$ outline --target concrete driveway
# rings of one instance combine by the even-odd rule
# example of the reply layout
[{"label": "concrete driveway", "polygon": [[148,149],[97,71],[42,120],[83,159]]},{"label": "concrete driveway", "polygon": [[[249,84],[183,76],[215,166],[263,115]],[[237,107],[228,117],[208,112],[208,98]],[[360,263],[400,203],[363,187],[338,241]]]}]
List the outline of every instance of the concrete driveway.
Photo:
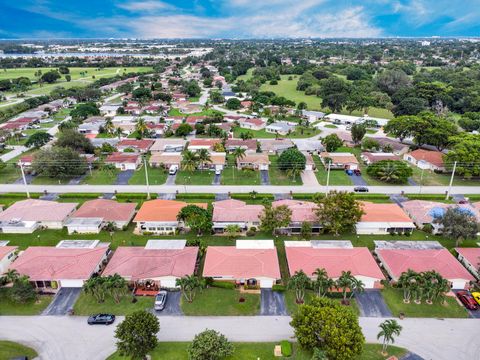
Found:
[{"label": "concrete driveway", "polygon": [[269,174],[268,170],[260,170],[261,185],[270,185]]},{"label": "concrete driveway", "polygon": [[177,173],[173,174],[175,175],[168,175],[165,185],[175,185],[175,182]]},{"label": "concrete driveway", "polygon": [[390,317],[392,316],[391,312],[387,306],[380,291],[376,289],[366,290],[362,293],[355,295],[355,298],[359,308],[361,316],[370,317]]},{"label": "concrete driveway", "polygon": [[184,314],[181,310],[180,303],[181,297],[182,295],[180,291],[170,291],[168,292],[167,301],[164,310],[160,311],[154,311],[155,314],[159,316],[181,316]]},{"label": "concrete driveway", "polygon": [[74,305],[78,298],[81,292],[82,288],[61,288],[57,293],[52,301],[47,308],[43,311],[42,315],[66,315],[70,309],[73,309]]},{"label": "concrete driveway", "polygon": [[368,185],[366,181],[365,181],[361,175],[359,176],[354,174],[350,176],[349,177],[354,185],[357,186],[366,186]]},{"label": "concrete driveway", "polygon": [[134,170],[125,170],[127,171],[122,171],[119,173],[118,174],[115,183],[115,185],[128,185],[128,183],[130,179],[133,175],[134,174]]},{"label": "concrete driveway", "polygon": [[220,185],[221,181],[221,174],[215,174],[212,182],[212,185]]},{"label": "concrete driveway", "polygon": [[306,170],[301,173],[301,177],[303,184],[303,185],[310,186],[319,186],[319,183],[314,171],[312,170]]},{"label": "concrete driveway", "polygon": [[260,315],[267,316],[272,316],[287,315],[287,311],[286,309],[284,295],[282,292],[274,291],[271,289],[261,289],[261,306]]}]

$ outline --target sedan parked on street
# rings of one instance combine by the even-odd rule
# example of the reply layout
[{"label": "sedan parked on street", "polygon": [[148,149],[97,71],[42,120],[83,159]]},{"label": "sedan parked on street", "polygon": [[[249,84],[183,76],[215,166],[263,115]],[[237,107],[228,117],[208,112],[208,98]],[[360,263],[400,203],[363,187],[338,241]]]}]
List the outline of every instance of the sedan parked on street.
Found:
[{"label": "sedan parked on street", "polygon": [[368,188],[364,186],[356,186],[358,187],[354,187],[354,192],[369,192]]},{"label": "sedan parked on street", "polygon": [[113,324],[115,320],[115,315],[107,314],[95,314],[97,315],[93,315],[88,318],[88,324],[91,325],[98,325],[96,324],[108,325]]},{"label": "sedan parked on street", "polygon": [[467,291],[458,291],[456,295],[457,295],[458,298],[467,309],[472,310],[476,310],[478,309],[478,305],[477,303],[471,294]]}]

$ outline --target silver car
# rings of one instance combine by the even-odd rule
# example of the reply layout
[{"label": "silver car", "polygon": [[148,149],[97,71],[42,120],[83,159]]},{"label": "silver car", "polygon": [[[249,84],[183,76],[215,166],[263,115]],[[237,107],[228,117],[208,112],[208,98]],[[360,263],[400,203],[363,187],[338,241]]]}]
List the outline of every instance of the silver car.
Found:
[{"label": "silver car", "polygon": [[167,291],[163,290],[162,290],[155,296],[154,309],[157,311],[162,311],[165,307],[167,300]]}]

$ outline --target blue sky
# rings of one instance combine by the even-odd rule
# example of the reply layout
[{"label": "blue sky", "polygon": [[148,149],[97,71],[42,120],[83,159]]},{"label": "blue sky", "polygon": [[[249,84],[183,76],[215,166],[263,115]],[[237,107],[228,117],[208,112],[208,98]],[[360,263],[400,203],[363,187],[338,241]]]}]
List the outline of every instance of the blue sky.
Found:
[{"label": "blue sky", "polygon": [[480,0],[288,0],[167,0],[163,1],[151,0],[0,0],[0,38],[123,38],[253,38],[286,37],[372,37],[401,36],[405,37],[440,36],[480,36]]}]

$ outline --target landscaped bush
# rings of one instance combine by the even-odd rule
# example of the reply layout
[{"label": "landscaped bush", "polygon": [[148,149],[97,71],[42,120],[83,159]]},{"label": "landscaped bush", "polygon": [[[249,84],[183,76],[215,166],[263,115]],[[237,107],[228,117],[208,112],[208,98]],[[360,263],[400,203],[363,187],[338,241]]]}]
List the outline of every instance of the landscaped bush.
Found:
[{"label": "landscaped bush", "polygon": [[280,346],[281,344],[281,351],[283,356],[286,357],[290,357],[292,354],[292,347],[291,343],[287,340],[282,340]]},{"label": "landscaped bush", "polygon": [[212,287],[214,287],[226,289],[235,289],[235,285],[234,283],[219,281],[213,281],[211,284]]},{"label": "landscaped bush", "polygon": [[213,194],[207,194],[189,193],[184,193],[180,194],[177,194],[176,197],[177,200],[186,199],[198,199],[213,200],[215,199],[215,195]]},{"label": "landscaped bush", "polygon": [[355,198],[358,200],[389,200],[389,196],[384,194],[354,194]]},{"label": "landscaped bush", "polygon": [[[129,199],[147,199],[147,194],[145,193],[119,193],[114,196],[118,199],[124,199],[122,200]],[[155,199],[157,198],[157,194],[155,193],[149,195],[151,199]]]},{"label": "landscaped bush", "polygon": [[[4,193],[6,194],[2,194],[0,198],[6,197],[11,198],[27,198],[27,197],[25,193]],[[30,197],[33,198],[38,198],[44,194],[40,193],[30,193]]]},{"label": "landscaped bush", "polygon": [[275,291],[282,292],[286,291],[286,286],[284,285],[276,284],[272,286],[272,290]]},{"label": "landscaped bush", "polygon": [[405,196],[411,200],[433,200],[431,201],[445,200],[445,195],[441,194],[409,194]]},{"label": "landscaped bush", "polygon": [[[250,194],[245,194],[241,193],[243,194],[232,194],[231,197],[232,199],[243,200],[249,200],[253,199],[252,195]],[[262,199],[270,200],[274,200],[274,196],[271,194],[256,194],[254,198],[258,200],[264,200]]]},{"label": "landscaped bush", "polygon": [[66,194],[61,194],[60,193],[59,198],[86,198],[91,199],[98,198],[103,194],[97,193],[64,193]]}]

